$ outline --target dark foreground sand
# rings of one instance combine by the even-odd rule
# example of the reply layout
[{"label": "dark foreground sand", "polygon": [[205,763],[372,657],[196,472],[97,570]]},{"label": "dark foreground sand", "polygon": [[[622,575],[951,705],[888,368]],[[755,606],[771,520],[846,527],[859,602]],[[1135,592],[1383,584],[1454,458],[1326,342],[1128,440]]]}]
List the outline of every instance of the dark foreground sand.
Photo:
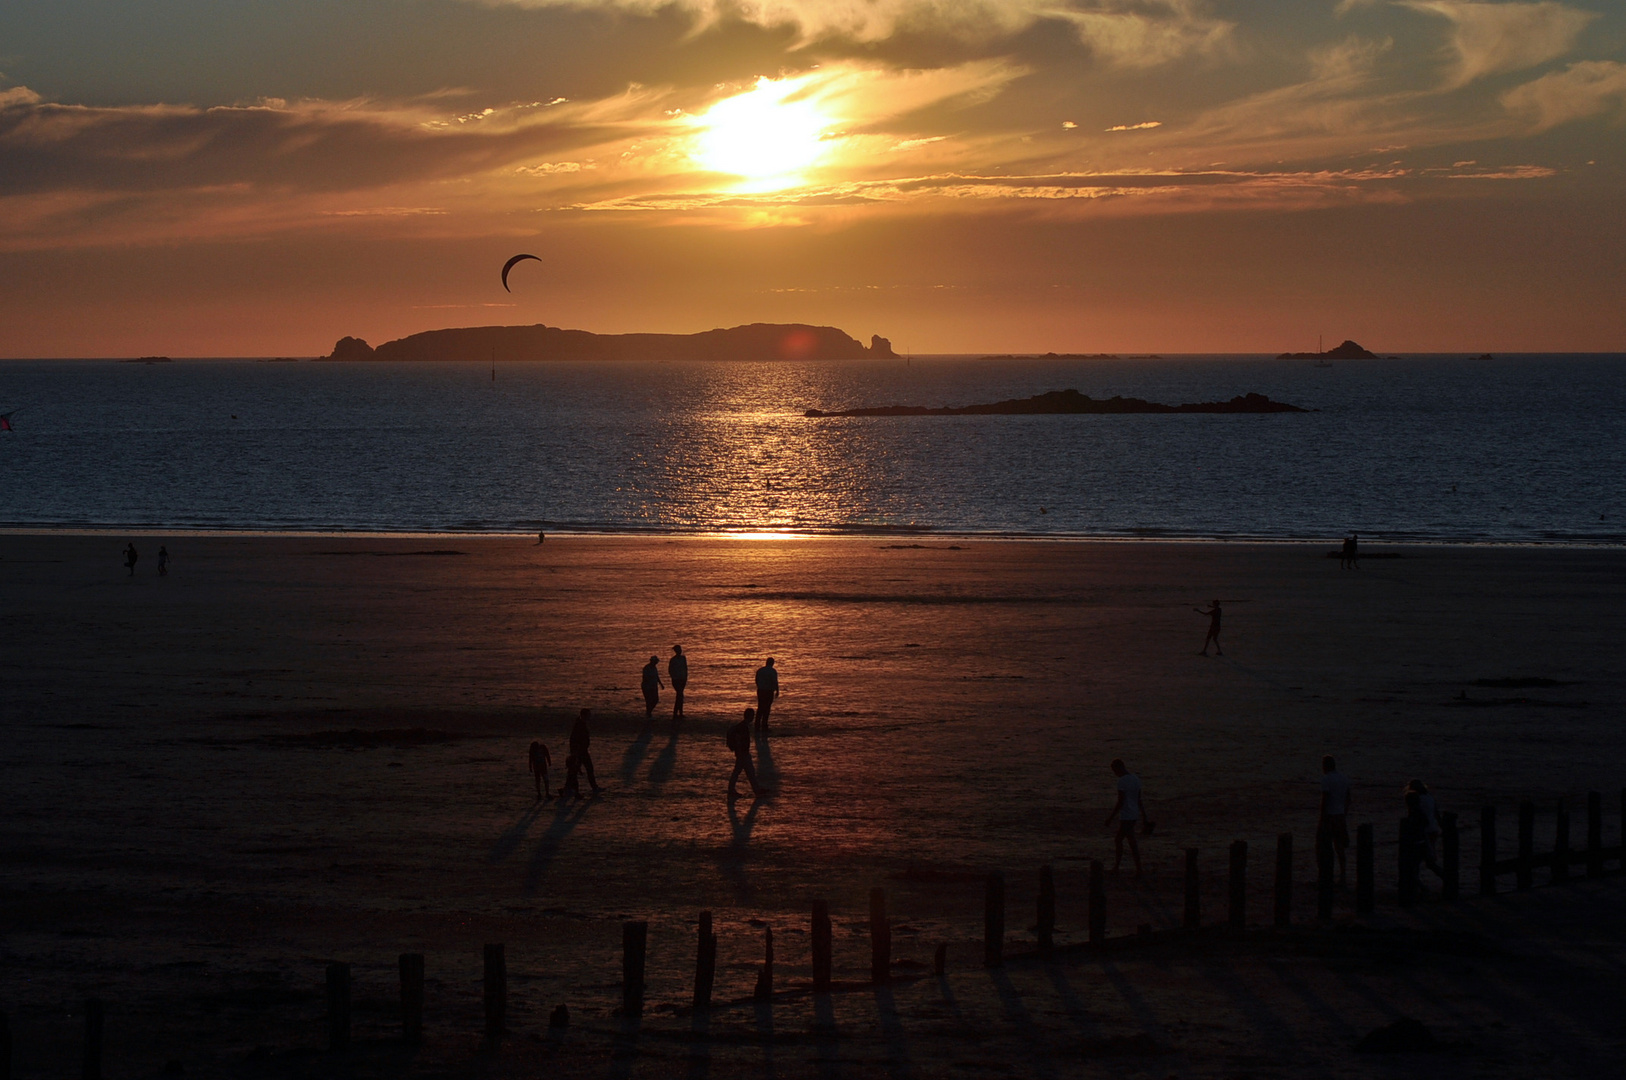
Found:
[{"label": "dark foreground sand", "polygon": [[[1393,905],[1394,824],[1405,779],[1420,775],[1463,820],[1466,867],[1477,865],[1479,806],[1498,805],[1510,854],[1515,801],[1538,800],[1538,846],[1550,844],[1555,802],[1606,791],[1606,842],[1615,843],[1626,767],[1626,552],[1421,548],[1344,573],[1320,546],[614,539],[149,537],[133,581],[118,563],[124,537],[0,536],[0,913],[0,1008],[11,1014],[19,1076],[75,1073],[81,998],[108,999],[108,1076],[155,1075],[173,1058],[191,1075],[1617,1076],[1626,1057],[1626,878],[1400,912]],[[981,969],[982,874],[1006,871],[1012,950],[1027,948],[1039,865],[1056,866],[1062,941],[1083,937],[1087,859],[1110,857],[1111,757],[1142,774],[1159,830],[1145,844],[1146,876],[1109,882],[1109,930],[1179,923],[1182,848],[1201,848],[1209,918],[1222,919],[1225,845],[1240,837],[1252,845],[1251,921],[1266,923],[1276,834],[1296,837],[1299,930],[1195,948],[1176,943]],[[780,987],[806,986],[808,902],[831,902],[839,979],[867,973],[867,896],[888,889],[900,985],[688,1013],[695,914],[713,910],[721,940],[718,998],[750,995],[765,924],[775,927]],[[1357,921],[1342,894],[1335,928],[1313,929],[1312,834],[1320,754],[1335,752],[1356,783],[1355,817],[1378,825],[1380,913]],[[750,673],[771,652],[786,688],[761,762],[780,794],[728,808],[723,724],[751,702]],[[536,805],[523,760],[530,739],[546,740],[560,769],[569,717],[592,705],[601,798]],[[650,725],[636,693],[640,664],[677,642],[693,657],[687,721],[674,731],[667,697]],[[394,960],[405,950],[428,955],[428,1042],[413,1052],[393,1040]],[[345,1057],[322,1054],[322,965],[336,958],[355,965],[358,1047]],[[650,1000],[641,1024],[618,1018],[620,922],[650,921]],[[479,1044],[480,944],[508,946],[511,1036],[495,1049]],[[1402,1014],[1422,1019],[1455,1048],[1433,1055],[1356,1055],[1355,1039]],[[1217,595],[1227,603],[1224,659],[1195,656],[1206,623],[1191,609]],[[948,978],[916,978],[939,942],[949,942]],[[568,1036],[549,1037],[545,1016],[563,1001],[574,1015]],[[1559,684],[1515,689],[1474,683],[1531,677]],[[170,578],[154,575],[159,541],[176,556]]]}]

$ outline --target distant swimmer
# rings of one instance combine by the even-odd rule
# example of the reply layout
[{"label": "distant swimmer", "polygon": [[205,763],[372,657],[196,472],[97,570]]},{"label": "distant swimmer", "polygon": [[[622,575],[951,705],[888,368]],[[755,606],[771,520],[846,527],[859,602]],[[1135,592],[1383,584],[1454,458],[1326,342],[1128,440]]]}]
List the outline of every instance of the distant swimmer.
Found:
[{"label": "distant swimmer", "polygon": [[[590,753],[590,735],[587,722],[591,717],[591,709],[583,708],[572,729],[569,740],[570,756],[575,759],[575,767],[570,770],[567,786],[571,785],[580,769],[585,769],[592,791],[596,793],[601,790],[596,781],[593,763]],[[575,791],[579,796],[579,786]]]},{"label": "distant swimmer", "polygon": [[128,543],[124,553],[125,557],[124,565],[127,567],[129,576],[133,577],[136,564],[139,558],[139,554],[132,542]]},{"label": "distant swimmer", "polygon": [[651,718],[659,700],[659,690],[665,687],[660,677],[659,661],[658,657],[652,655],[642,670],[641,687],[646,705],[646,718]]},{"label": "distant swimmer", "polygon": [[727,729],[726,744],[733,752],[735,758],[726,796],[730,799],[738,798],[737,782],[742,772],[750,784],[753,796],[771,793],[766,790],[759,788],[751,755],[752,728],[756,717],[754,709],[745,708],[743,720]]},{"label": "distant swimmer", "polygon": [[779,679],[775,666],[775,659],[771,656],[766,659],[764,666],[758,669],[755,674],[758,703],[756,711],[756,731],[767,731],[771,707],[780,692]]},{"label": "distant swimmer", "polygon": [[1115,819],[1118,823],[1115,845],[1116,856],[1113,870],[1117,871],[1121,867],[1124,845],[1127,840],[1138,877],[1142,871],[1141,860],[1135,835],[1136,825],[1142,825],[1146,834],[1151,836],[1154,826],[1144,811],[1141,782],[1137,775],[1129,772],[1122,759],[1114,759],[1109,767],[1117,778],[1117,802],[1105,822],[1110,826]]},{"label": "distant swimmer", "polygon": [[547,748],[541,741],[533,741],[530,746],[528,758],[529,768],[535,781],[537,802],[546,797],[552,799],[551,793],[548,789],[548,769],[552,761]]},{"label": "distant swimmer", "polygon": [[169,556],[167,551],[167,547],[161,545],[157,557],[157,571],[159,576],[167,576],[168,572]]},{"label": "distant swimmer", "polygon": [[674,704],[673,719],[678,720],[683,718],[685,688],[688,680],[688,662],[681,645],[674,645],[672,649],[673,655],[668,661],[667,673],[675,696]]},{"label": "distant swimmer", "polygon": [[1222,615],[1220,601],[1215,598],[1211,603],[1211,609],[1205,610],[1198,608],[1193,609],[1198,613],[1210,617],[1210,622],[1200,655],[1208,656],[1207,649],[1210,642],[1214,644],[1217,655],[1223,655],[1223,651],[1220,647],[1219,638],[1221,631],[1221,621]]}]

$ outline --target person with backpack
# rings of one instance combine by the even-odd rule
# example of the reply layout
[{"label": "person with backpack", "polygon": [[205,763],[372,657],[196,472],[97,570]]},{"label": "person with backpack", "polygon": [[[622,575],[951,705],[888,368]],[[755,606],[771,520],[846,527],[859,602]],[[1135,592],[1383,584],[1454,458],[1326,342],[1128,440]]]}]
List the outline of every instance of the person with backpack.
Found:
[{"label": "person with backpack", "polygon": [[728,795],[729,800],[738,799],[737,782],[742,772],[751,786],[753,797],[759,797],[770,792],[758,786],[754,767],[751,756],[752,730],[757,712],[751,708],[745,708],[743,720],[727,729],[726,744],[734,754],[734,768],[729,780]]}]

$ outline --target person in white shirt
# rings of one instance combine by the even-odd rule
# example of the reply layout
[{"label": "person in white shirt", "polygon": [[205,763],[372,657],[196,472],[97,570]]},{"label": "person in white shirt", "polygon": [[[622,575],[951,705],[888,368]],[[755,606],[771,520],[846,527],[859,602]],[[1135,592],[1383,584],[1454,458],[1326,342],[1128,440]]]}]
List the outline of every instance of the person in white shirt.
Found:
[{"label": "person in white shirt", "polygon": [[1316,843],[1330,843],[1337,857],[1340,886],[1346,883],[1346,854],[1349,841],[1347,817],[1351,799],[1351,784],[1347,777],[1337,771],[1335,759],[1329,755],[1322,758],[1321,799]]},{"label": "person in white shirt", "polygon": [[1418,812],[1423,820],[1421,861],[1443,880],[1443,872],[1435,855],[1435,842],[1444,833],[1438,818],[1437,803],[1424,782],[1415,778],[1410,780],[1405,793],[1417,795]]},{"label": "person in white shirt", "polygon": [[1154,826],[1145,813],[1142,795],[1142,785],[1138,776],[1129,772],[1121,758],[1111,761],[1111,769],[1117,777],[1117,801],[1105,824],[1110,825],[1115,819],[1119,823],[1115,841],[1115,871],[1120,870],[1126,838],[1134,861],[1137,877],[1142,873],[1142,864],[1134,831],[1137,823],[1144,823],[1144,830],[1149,836]]}]

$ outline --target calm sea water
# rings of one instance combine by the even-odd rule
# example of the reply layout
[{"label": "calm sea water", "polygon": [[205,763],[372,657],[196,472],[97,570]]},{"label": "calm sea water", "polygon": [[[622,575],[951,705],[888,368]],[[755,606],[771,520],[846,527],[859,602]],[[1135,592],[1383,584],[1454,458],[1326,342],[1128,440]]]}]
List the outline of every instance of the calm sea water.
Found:
[{"label": "calm sea water", "polygon": [[[344,364],[195,361],[152,366],[98,361],[0,362],[0,412],[19,406],[14,432],[0,432],[0,522],[17,525],[354,530],[592,530],[994,533],[1041,536],[1333,538],[1353,528],[1372,538],[1495,541],[1626,541],[1626,357],[1613,355],[1308,363],[1233,356],[1111,361],[930,359],[770,364],[501,364],[496,370],[465,364]],[[1168,403],[1221,399],[1252,391],[1321,411],[1312,414],[804,419],[803,409],[885,404],[973,404],[1071,387],[1100,398],[1122,393]]]}]

